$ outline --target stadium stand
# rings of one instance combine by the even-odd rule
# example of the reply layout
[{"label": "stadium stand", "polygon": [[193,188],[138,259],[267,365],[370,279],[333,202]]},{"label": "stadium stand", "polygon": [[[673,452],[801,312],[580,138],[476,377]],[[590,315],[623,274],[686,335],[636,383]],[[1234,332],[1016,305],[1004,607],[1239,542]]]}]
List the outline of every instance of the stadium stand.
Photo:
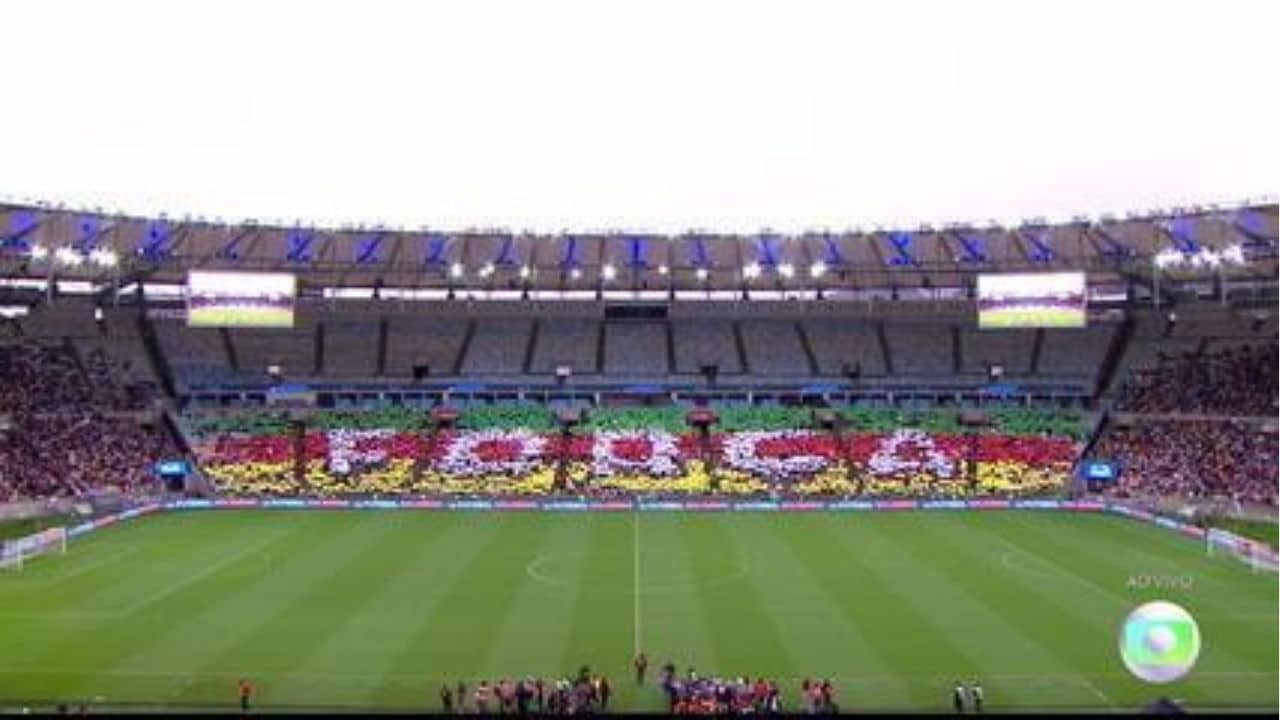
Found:
[{"label": "stadium stand", "polygon": [[538,323],[537,331],[530,369],[532,373],[539,374],[554,373],[559,366],[567,366],[575,373],[593,374],[599,372],[598,353],[602,329],[598,321],[589,319],[549,318]]},{"label": "stadium stand", "polygon": [[160,347],[179,382],[188,385],[234,382],[243,377],[237,370],[229,354],[230,346],[224,339],[222,330],[211,328],[189,328],[181,320],[153,320]]},{"label": "stadium stand", "polygon": [[300,314],[295,318],[295,325],[291,328],[237,328],[229,331],[230,342],[240,370],[253,374],[265,375],[270,366],[278,366],[284,375],[290,377],[312,377],[317,374],[318,364],[315,320],[311,316]]},{"label": "stadium stand", "polygon": [[802,343],[800,333],[795,322],[774,320],[753,320],[741,320],[738,325],[747,359],[752,372],[764,376],[781,376],[802,377],[812,373],[807,355]]},{"label": "stadium stand", "polygon": [[828,376],[842,376],[849,370],[857,370],[862,376],[883,376],[886,372],[883,353],[874,326],[864,322],[829,319],[812,319],[803,322],[803,327],[813,352],[820,374]]},{"label": "stadium stand", "polygon": [[424,317],[405,314],[388,316],[386,365],[383,372],[388,378],[407,379],[412,377],[414,367],[426,368],[433,375],[452,375],[457,368],[471,322],[465,318],[433,316]]},{"label": "stadium stand", "polygon": [[1096,378],[1116,331],[1115,324],[1097,324],[1081,329],[1053,329],[1043,331],[1043,340],[1040,350],[1038,366],[1038,374],[1045,377],[1066,377],[1087,379],[1091,384]]},{"label": "stadium stand", "polygon": [[886,339],[893,364],[894,374],[907,377],[944,377],[952,375],[956,369],[953,339],[953,326],[943,324],[902,322],[885,324]]},{"label": "stadium stand", "polygon": [[611,321],[604,324],[605,340],[604,370],[606,374],[623,377],[647,377],[668,375],[669,346],[667,328],[665,323],[636,321]]},{"label": "stadium stand", "polygon": [[517,375],[522,373],[533,327],[533,321],[525,318],[494,318],[477,322],[462,362],[462,372],[470,374]]},{"label": "stadium stand", "polygon": [[371,378],[378,373],[378,356],[381,331],[377,316],[373,318],[342,318],[323,321],[323,375],[339,378]]},{"label": "stadium stand", "polygon": [[1176,421],[1145,421],[1136,426],[1108,428],[1095,450],[1095,455],[1117,459],[1122,465],[1120,480],[1108,493],[1117,497],[1176,497],[1188,499],[1229,498],[1235,502],[1277,507],[1276,477],[1280,469],[1276,433],[1232,420],[1206,421]]},{"label": "stadium stand", "polygon": [[712,319],[681,319],[672,321],[676,373],[695,374],[700,372],[704,366],[717,366],[719,374],[740,374],[744,371],[733,324],[730,320]]},{"label": "stadium stand", "polygon": [[986,376],[991,366],[1000,366],[1007,376],[1026,376],[1032,372],[1031,363],[1036,334],[1035,330],[987,331],[972,329],[960,330],[961,372],[966,374]]}]

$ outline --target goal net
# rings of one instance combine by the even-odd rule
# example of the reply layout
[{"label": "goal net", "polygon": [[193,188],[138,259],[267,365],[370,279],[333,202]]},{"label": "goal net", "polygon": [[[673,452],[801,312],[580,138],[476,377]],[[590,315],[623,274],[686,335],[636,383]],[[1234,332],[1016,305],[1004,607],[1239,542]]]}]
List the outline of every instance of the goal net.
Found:
[{"label": "goal net", "polygon": [[21,570],[29,559],[39,555],[50,553],[65,553],[67,545],[67,532],[65,527],[54,527],[31,535],[4,541],[0,549],[0,570]]},{"label": "goal net", "polygon": [[1280,570],[1280,559],[1275,551],[1266,544],[1248,539],[1223,530],[1211,529],[1206,534],[1206,551],[1210,556],[1225,555],[1234,557],[1247,564],[1254,572]]}]

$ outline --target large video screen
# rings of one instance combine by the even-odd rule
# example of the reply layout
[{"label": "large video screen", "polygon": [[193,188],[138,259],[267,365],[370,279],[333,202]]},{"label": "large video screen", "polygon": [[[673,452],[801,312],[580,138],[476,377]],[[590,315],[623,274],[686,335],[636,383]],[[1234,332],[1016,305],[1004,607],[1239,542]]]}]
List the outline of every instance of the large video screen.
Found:
[{"label": "large video screen", "polygon": [[978,326],[985,329],[1016,328],[1083,328],[1086,323],[1085,275],[1081,272],[1064,273],[988,274],[978,276]]},{"label": "large video screen", "polygon": [[188,276],[187,289],[187,307],[188,325],[194,327],[260,327],[277,328],[294,326],[295,275],[283,273],[254,273],[203,271],[191,271]]}]

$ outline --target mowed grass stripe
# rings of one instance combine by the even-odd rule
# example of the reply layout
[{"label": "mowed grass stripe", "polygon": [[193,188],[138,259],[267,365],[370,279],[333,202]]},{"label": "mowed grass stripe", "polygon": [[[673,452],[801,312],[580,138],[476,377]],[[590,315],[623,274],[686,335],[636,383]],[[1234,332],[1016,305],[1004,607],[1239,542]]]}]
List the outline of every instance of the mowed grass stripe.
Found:
[{"label": "mowed grass stripe", "polygon": [[[1117,634],[1125,616],[1143,600],[1128,600],[1120,589],[1113,591],[1105,584],[1121,583],[1114,568],[1095,567],[1074,556],[1079,553],[1084,557],[1101,557],[1117,551],[1115,546],[1086,531],[1077,532],[1070,539],[1070,548],[1063,545],[1067,541],[1057,535],[1047,534],[1025,524],[1016,515],[1005,515],[996,521],[973,526],[980,533],[999,538],[1015,551],[1038,559],[1057,572],[1059,576],[1011,572],[1013,576],[1021,578],[1020,586],[1031,591],[1023,598],[1011,592],[1005,597],[1013,608],[1034,606],[1032,596],[1040,597],[1047,632],[1057,632],[1063,622],[1076,627],[1076,632],[1061,634],[1062,651],[1078,659],[1077,667],[1104,670],[1104,676],[1092,681],[1092,685],[1120,704],[1131,705],[1151,696],[1151,688],[1128,675],[1119,659]],[[1257,668],[1233,659],[1225,648],[1215,657],[1211,645],[1206,644],[1197,668],[1208,671],[1252,672]],[[1174,685],[1186,697],[1204,701],[1208,697],[1200,691],[1200,683],[1193,678]],[[955,517],[954,522],[972,522],[965,518]],[[1153,534],[1161,531],[1152,527]]]},{"label": "mowed grass stripe", "polygon": [[[905,571],[875,559],[887,544],[877,523],[851,522],[838,524],[821,522],[822,516],[814,515],[796,523],[793,531],[782,533],[797,562],[807,567],[816,586],[826,592],[843,611],[846,618],[875,650],[875,655],[883,659],[885,675],[896,676],[943,668],[955,669],[969,667],[970,661],[933,617],[933,611],[920,612],[908,594],[912,591],[894,580],[892,574]],[[938,701],[935,689],[904,682],[893,694],[905,692],[911,705],[917,707],[935,707]],[[865,691],[868,703],[874,706],[888,700],[878,688],[870,687]],[[932,639],[932,646],[922,649],[911,640],[923,635]],[[821,669],[804,668],[799,675],[824,674]],[[796,597],[796,605],[803,604],[803,597]]]},{"label": "mowed grass stripe", "polygon": [[558,677],[573,676],[581,666],[588,666],[594,672],[604,672],[617,686],[629,663],[634,623],[633,537],[634,533],[630,516],[611,513],[576,519],[587,531],[575,577],[566,579],[574,587],[564,598],[572,619],[561,641],[561,650],[552,670]]},{"label": "mowed grass stripe", "polygon": [[[492,678],[512,678],[570,672],[565,656],[574,626],[589,621],[580,612],[574,599],[585,583],[601,581],[584,571],[599,540],[597,530],[589,517],[577,523],[532,520],[550,525],[550,530],[538,545],[520,548],[525,554],[521,566],[511,565],[509,581],[518,589],[505,616],[491,619],[496,626],[496,632],[479,667],[481,676]],[[581,610],[594,610],[590,604]]]},{"label": "mowed grass stripe", "polygon": [[750,577],[752,570],[739,538],[745,531],[738,516],[691,515],[683,524],[685,543],[689,549],[699,585],[699,605],[716,647],[717,666],[705,668],[701,672],[727,677],[759,675],[778,676],[787,674],[795,668],[787,645],[779,631],[771,610],[767,608]]},{"label": "mowed grass stripe", "polygon": [[[650,673],[655,679],[661,666],[670,661],[681,674],[692,668],[706,670],[722,667],[710,628],[706,625],[701,586],[696,565],[681,526],[690,519],[682,514],[640,512],[639,516],[641,545],[640,560],[642,630],[641,644],[651,663]],[[655,689],[658,704],[663,701],[659,691]]]},{"label": "mowed grass stripe", "polygon": [[486,656],[509,613],[513,611],[518,591],[525,578],[525,568],[551,531],[554,524],[527,514],[477,514],[468,519],[473,526],[496,525],[494,533],[424,617],[418,630],[413,655],[402,658],[397,664],[402,668],[420,669],[426,675],[478,678],[483,672]]},{"label": "mowed grass stripe", "polygon": [[[1114,620],[1117,626],[1132,608],[1146,601],[1161,599],[1177,602],[1193,614],[1206,637],[1227,638],[1240,642],[1206,644],[1201,660],[1205,669],[1234,672],[1255,670],[1275,657],[1278,618],[1274,594],[1269,615],[1251,598],[1232,591],[1217,581],[1192,585],[1188,590],[1164,590],[1152,587],[1129,590],[1127,581],[1130,576],[1162,571],[1174,574],[1190,570],[1191,547],[1180,549],[1133,541],[1127,534],[1112,537],[1115,526],[1101,523],[1091,523],[1096,531],[1075,539],[1068,539],[1062,525],[1052,521],[1040,525],[1027,523],[1025,518],[1012,518],[1011,522],[1046,545],[1069,571],[1082,574],[1092,572],[1103,573],[1108,586],[1114,584],[1121,603]],[[1224,617],[1242,614],[1253,619],[1242,622],[1224,621]],[[1242,566],[1238,580],[1249,580],[1248,573]],[[1270,635],[1270,644],[1260,641]]]},{"label": "mowed grass stripe", "polygon": [[[356,557],[388,531],[394,520],[352,516],[295,520],[283,511],[270,511],[264,514],[245,514],[247,525],[242,532],[265,534],[278,524],[295,524],[305,529],[288,548],[270,548],[242,561],[247,571],[257,572],[247,580],[232,576],[220,583],[224,601],[195,613],[163,642],[130,652],[117,663],[117,669],[149,671],[185,664],[203,672],[236,673],[255,678],[262,694],[272,693],[270,685],[261,674],[290,667],[290,658],[303,651],[310,638],[323,637],[325,618],[307,610],[310,599],[324,592],[320,608],[329,608],[334,600],[324,589]],[[209,700],[234,701],[234,683],[231,678],[191,677],[177,683],[169,679],[165,697],[175,701]]]},{"label": "mowed grass stripe", "polygon": [[[1064,676],[1083,671],[1081,664],[1065,654],[1057,642],[1061,636],[1047,635],[1037,607],[1021,608],[1006,600],[1008,579],[989,564],[997,548],[974,535],[968,527],[955,527],[947,516],[927,515],[912,532],[897,533],[898,545],[916,564],[914,576],[929,584],[922,590],[932,597],[947,598],[937,603],[935,613],[947,619],[948,632],[975,658],[975,669],[992,668],[1010,674]],[[1096,692],[1079,682],[1068,681],[1045,687],[1040,684],[987,680],[987,692],[998,694],[1005,705],[1032,707],[1057,704],[1078,707],[1098,703]],[[937,689],[940,700],[947,697],[943,686]],[[975,678],[959,675],[955,679],[965,681]]]},{"label": "mowed grass stripe", "polygon": [[[879,676],[874,688],[876,701],[886,706],[899,707],[908,704],[909,698],[905,683],[886,677],[890,664],[863,634],[861,628],[849,619],[849,610],[865,604],[864,599],[854,596],[836,596],[825,590],[812,567],[796,557],[785,534],[797,533],[796,543],[803,544],[809,534],[808,521],[792,522],[803,516],[783,515],[754,515],[742,519],[742,539],[750,567],[750,577],[765,606],[771,609],[780,634],[788,645],[793,668],[789,674],[792,680],[797,676],[844,678],[856,675]],[[839,688],[842,707],[865,707],[871,698],[860,692],[854,697],[849,688]],[[783,686],[784,699],[794,704],[799,683],[789,682]],[[837,554],[829,553],[827,571],[845,566]]]},{"label": "mowed grass stripe", "polygon": [[[1250,575],[1246,567],[1204,557],[1202,547],[1148,526],[1110,518],[1049,513],[753,514],[516,514],[253,511],[176,512],[110,528],[73,543],[66,557],[41,558],[31,565],[47,579],[70,573],[51,593],[0,583],[0,699],[109,699],[233,706],[235,679],[243,669],[260,685],[260,701],[271,705],[434,708],[440,680],[511,674],[502,668],[538,664],[541,676],[570,672],[582,661],[611,675],[624,708],[659,709],[664,699],[654,684],[638,689],[628,680],[633,628],[633,526],[640,525],[642,640],[654,670],[668,659],[704,674],[770,673],[782,680],[787,705],[794,710],[799,676],[833,678],[844,709],[901,708],[944,709],[951,679],[982,678],[992,708],[1081,705],[1137,707],[1157,694],[1171,694],[1199,706],[1248,705],[1276,708],[1276,621],[1251,626],[1227,613],[1280,617],[1275,576]],[[1130,559],[1143,566],[1204,568],[1209,580],[1178,601],[1200,614],[1207,645],[1192,679],[1157,689],[1129,678],[1115,652],[1118,618],[1150,594],[1126,591],[1120,578]],[[765,625],[774,670],[745,666],[741,653]],[[102,549],[138,548],[114,573],[87,569],[105,558]],[[545,569],[563,588],[530,578],[528,565],[541,554],[555,557]]]},{"label": "mowed grass stripe", "polygon": [[[502,551],[510,538],[502,517],[491,517],[476,523],[476,517],[465,513],[452,514],[451,521],[430,555],[430,572],[417,583],[407,587],[401,611],[387,618],[400,621],[401,625],[395,638],[381,648],[387,657],[386,665],[395,669],[396,674],[370,674],[363,677],[375,680],[366,696],[380,705],[401,703],[416,691],[419,681],[430,687],[422,702],[431,701],[441,680],[465,679],[473,685],[468,669],[455,667],[439,656],[450,644],[463,641],[471,623],[484,621],[467,614],[457,617],[439,617],[436,610],[471,579],[470,573],[484,554]],[[359,672],[358,668],[342,665],[345,672]],[[418,702],[408,702],[409,706],[422,705]]]},{"label": "mowed grass stripe", "polygon": [[[1008,548],[963,518],[949,513],[935,513],[922,518],[914,532],[900,534],[901,544],[919,560],[935,568],[957,593],[970,597],[973,607],[939,603],[939,613],[948,615],[955,632],[963,635],[979,656],[977,672],[983,667],[991,678],[983,678],[989,695],[999,697],[1001,706],[1041,707],[1046,706],[1079,707],[1113,704],[1114,698],[1085,677],[1091,673],[1114,670],[1100,664],[1114,657],[1114,641],[1110,634],[1094,643],[1089,636],[1097,627],[1060,606],[1061,601],[1072,605],[1077,588],[1061,587],[1045,596],[1027,587],[1027,583],[1044,582],[1042,577],[1018,572],[1000,562]],[[985,624],[975,624],[975,617],[989,617]]]},{"label": "mowed grass stripe", "polygon": [[212,666],[229,668],[242,667],[245,658],[266,674],[259,684],[262,703],[297,701],[323,688],[340,704],[357,704],[367,701],[367,690],[378,683],[367,678],[357,681],[326,680],[322,688],[314,678],[343,671],[373,674],[397,671],[390,666],[384,649],[370,645],[378,635],[388,636],[398,628],[397,616],[381,614],[372,606],[382,594],[398,585],[398,579],[419,570],[415,548],[427,543],[420,539],[415,543],[405,542],[415,518],[405,514],[393,514],[376,533],[359,526],[359,535],[346,534],[331,570],[322,565],[297,568],[290,579],[305,588],[304,592],[289,594],[289,601],[280,605],[259,631],[223,653]]},{"label": "mowed grass stripe", "polygon": [[[1106,554],[1119,562],[1126,562],[1130,572],[1148,572],[1162,568],[1165,572],[1193,575],[1198,586],[1207,583],[1220,590],[1226,590],[1231,606],[1225,614],[1266,615],[1276,609],[1276,577],[1274,573],[1252,572],[1245,563],[1225,555],[1209,556],[1203,540],[1190,539],[1172,532],[1153,532],[1149,525],[1132,520],[1113,516],[1092,516],[1072,526],[1070,517],[1052,515],[1044,519],[1043,528],[1067,536],[1075,529],[1088,528],[1090,535],[1113,544],[1120,551]],[[1157,568],[1145,566],[1143,560],[1157,563]]]},{"label": "mowed grass stripe", "polygon": [[[0,697],[94,698],[101,696],[110,699],[151,698],[170,691],[172,683],[156,678],[109,679],[92,673],[93,669],[119,667],[123,658],[169,642],[203,610],[221,606],[228,598],[218,590],[220,580],[231,579],[236,586],[267,575],[271,569],[259,564],[240,564],[241,560],[269,548],[297,550],[291,543],[306,530],[299,524],[285,523],[274,526],[268,535],[233,532],[240,518],[219,519],[209,528],[201,528],[203,517],[191,523],[194,534],[187,537],[187,526],[174,523],[138,556],[137,564],[148,567],[140,579],[131,574],[120,575],[117,582],[138,585],[135,591],[151,591],[160,602],[147,602],[129,616],[103,620],[87,627],[73,623],[66,631],[45,637],[26,646],[35,652],[25,658],[6,649],[4,666],[84,668],[85,674],[62,673],[0,678]],[[112,531],[129,532],[134,528],[121,526]],[[183,657],[184,665],[193,661],[189,653]]]}]

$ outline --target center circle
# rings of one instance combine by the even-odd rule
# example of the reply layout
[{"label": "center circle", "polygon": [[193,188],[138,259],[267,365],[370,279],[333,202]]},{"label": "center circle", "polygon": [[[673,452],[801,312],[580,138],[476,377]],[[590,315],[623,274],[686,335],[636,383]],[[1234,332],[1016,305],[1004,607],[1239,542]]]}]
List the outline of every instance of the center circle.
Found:
[{"label": "center circle", "polygon": [[[589,575],[583,574],[578,580],[569,580],[563,566],[568,562],[576,559],[586,554],[578,551],[539,554],[525,566],[526,574],[535,581],[545,585],[565,590],[580,591],[597,594],[632,596],[637,588],[633,582],[625,581],[621,584],[592,582]],[[674,594],[689,593],[704,589],[733,583],[746,578],[750,572],[745,564],[738,562],[726,567],[724,572],[697,580],[670,582],[652,582],[640,576],[639,594]]]}]

